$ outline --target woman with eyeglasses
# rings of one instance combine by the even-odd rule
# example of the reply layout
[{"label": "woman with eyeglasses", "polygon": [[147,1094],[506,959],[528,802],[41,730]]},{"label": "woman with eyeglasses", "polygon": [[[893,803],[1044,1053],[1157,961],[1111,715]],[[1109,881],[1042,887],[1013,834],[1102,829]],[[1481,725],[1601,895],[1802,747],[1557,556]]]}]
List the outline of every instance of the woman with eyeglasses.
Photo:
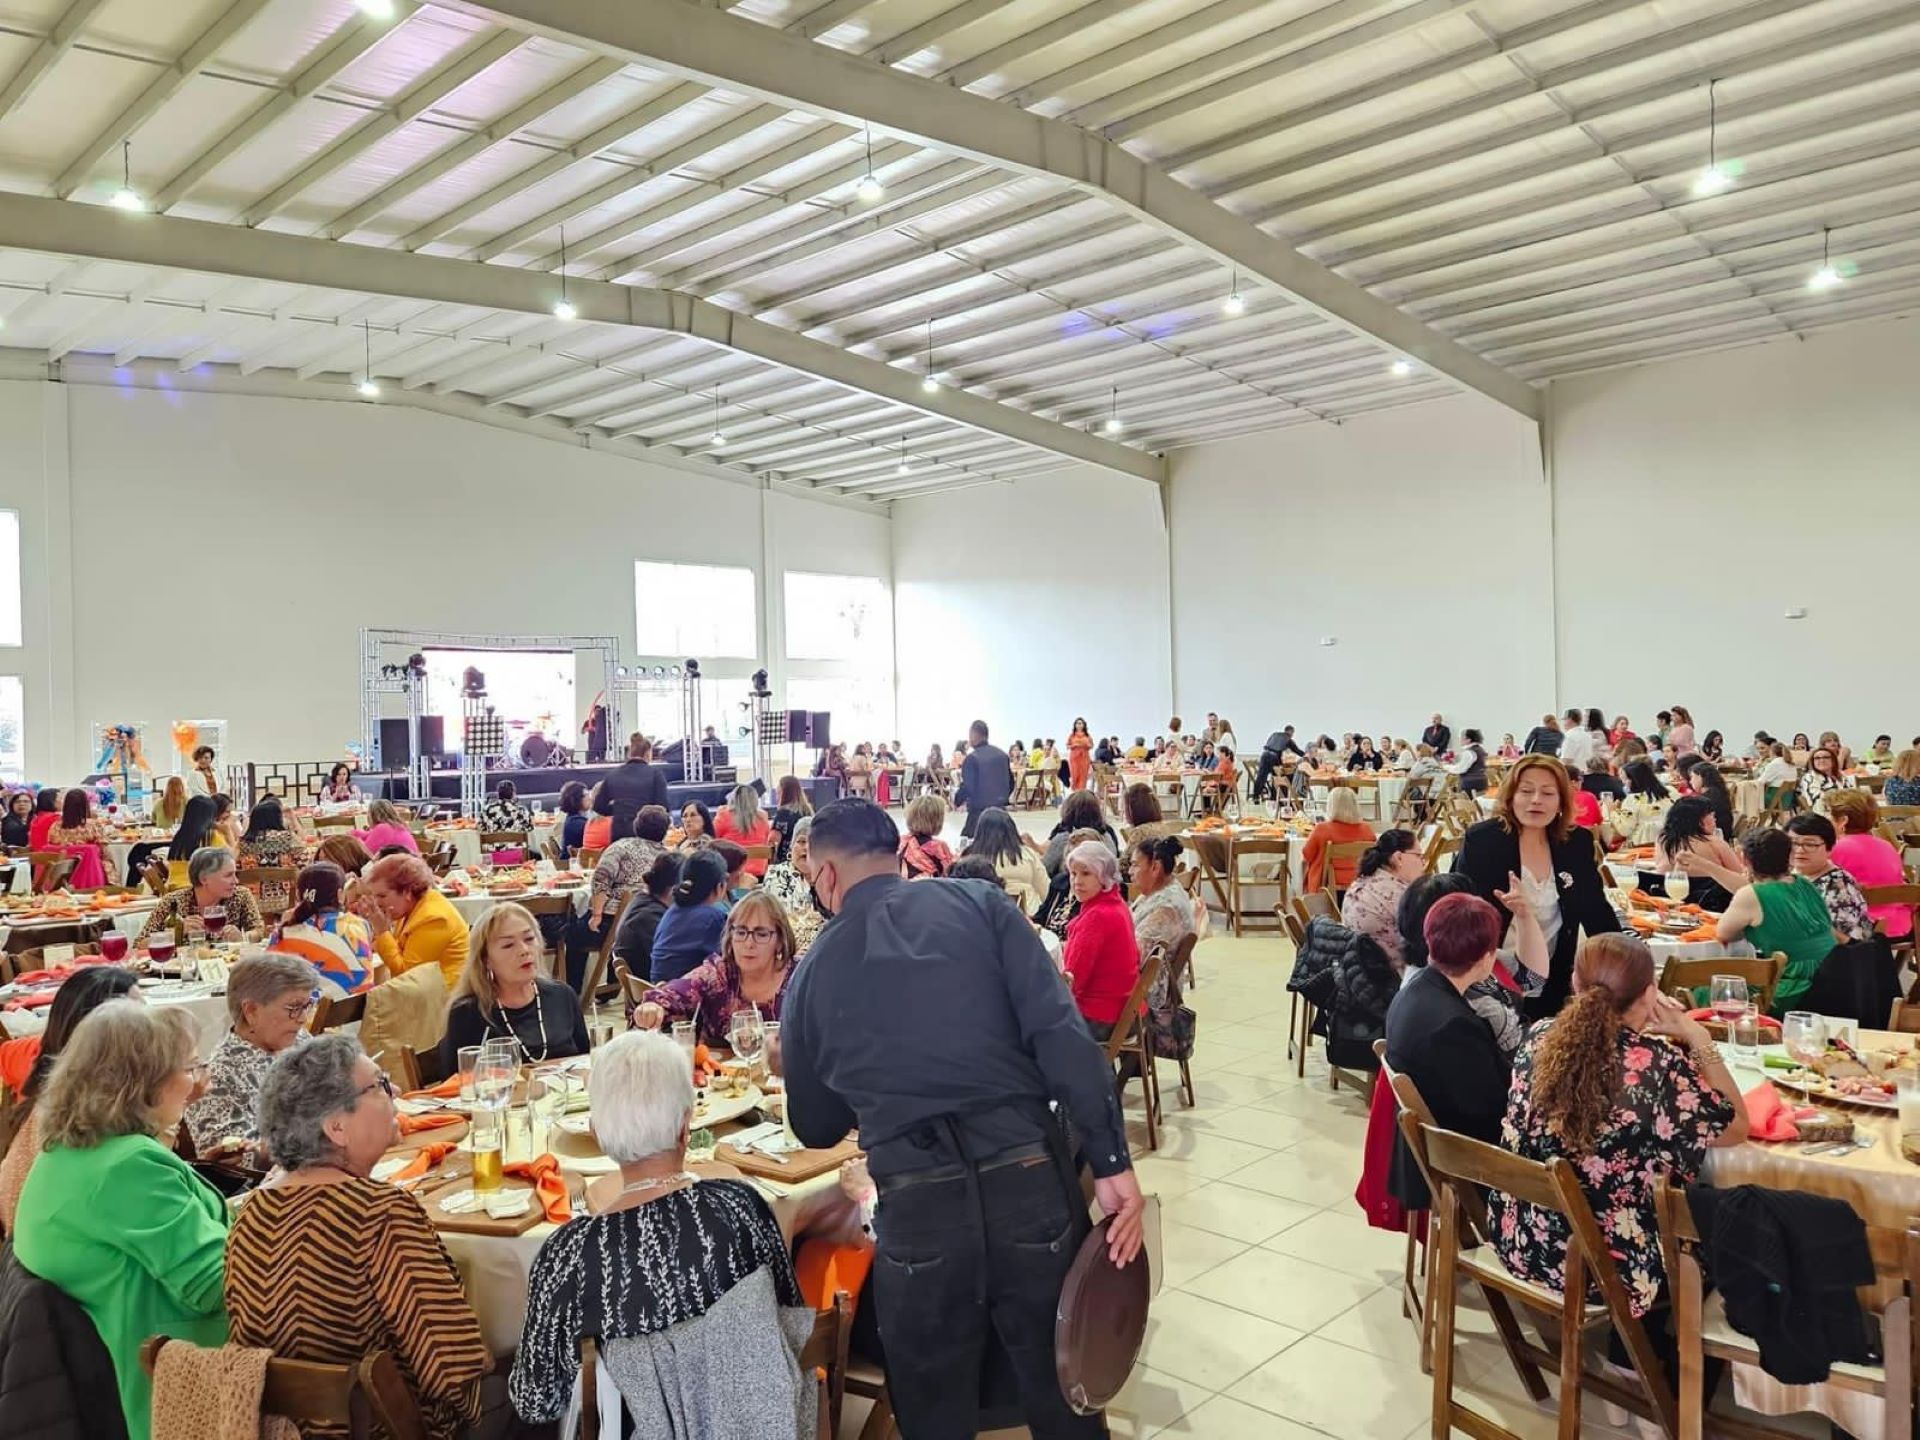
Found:
[{"label": "woman with eyeglasses", "polygon": [[229,1225],[225,1199],[172,1150],[170,1141],[186,1107],[205,1088],[207,1065],[198,1059],[193,1021],[181,1006],[151,1007],[129,998],[105,1002],[76,1027],[35,1109],[43,1148],[29,1171],[16,1216],[14,1252],[22,1267],[67,1293],[85,1310],[114,1364],[118,1396],[87,1394],[83,1400],[108,1412],[81,1427],[86,1434],[117,1433],[107,1421],[117,1403],[131,1440],[149,1440],[152,1388],[139,1359],[139,1348],[150,1335],[167,1335],[218,1348],[229,1334],[223,1295]]},{"label": "woman with eyeglasses", "polygon": [[370,1178],[373,1166],[398,1138],[392,1084],[351,1037],[331,1032],[276,1061],[260,1093],[261,1141],[279,1170],[239,1211],[228,1246],[225,1295],[233,1343],[272,1350],[276,1359],[353,1366],[374,1349],[392,1354],[432,1440],[449,1440],[481,1419],[480,1385],[493,1360],[455,1267],[420,1203],[408,1190]]},{"label": "woman with eyeglasses", "polygon": [[697,1019],[699,1041],[712,1046],[728,1045],[731,1017],[746,1005],[755,1006],[766,1019],[778,1021],[792,972],[796,947],[793,929],[779,900],[762,891],[754,891],[738,902],[729,912],[722,951],[678,979],[647,989],[633,1014],[633,1027],[658,1031],[679,1020]]},{"label": "woman with eyeglasses", "polygon": [[305,1039],[305,1028],[317,1005],[320,993],[318,974],[308,962],[286,955],[270,953],[240,959],[229,971],[226,999],[232,1027],[208,1060],[208,1091],[185,1110],[185,1120],[197,1156],[203,1160],[250,1148],[258,1133],[257,1110],[261,1084],[275,1057]]},{"label": "woman with eyeglasses", "polygon": [[544,944],[536,919],[524,906],[502,901],[486,912],[470,932],[467,960],[448,1005],[447,1028],[439,1052],[447,1073],[455,1073],[459,1049],[509,1038],[518,1040],[525,1059],[534,1063],[587,1054],[590,1044],[578,994],[571,986],[543,975]]}]

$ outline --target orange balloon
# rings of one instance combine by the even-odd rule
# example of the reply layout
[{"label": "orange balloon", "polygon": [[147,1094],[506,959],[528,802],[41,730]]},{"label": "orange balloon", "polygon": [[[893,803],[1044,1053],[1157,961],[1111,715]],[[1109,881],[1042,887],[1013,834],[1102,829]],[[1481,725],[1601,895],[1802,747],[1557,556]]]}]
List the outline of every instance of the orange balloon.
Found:
[{"label": "orange balloon", "polygon": [[194,723],[186,721],[175,721],[171,728],[171,735],[177,750],[184,755],[190,754],[197,744],[199,739],[198,727]]}]

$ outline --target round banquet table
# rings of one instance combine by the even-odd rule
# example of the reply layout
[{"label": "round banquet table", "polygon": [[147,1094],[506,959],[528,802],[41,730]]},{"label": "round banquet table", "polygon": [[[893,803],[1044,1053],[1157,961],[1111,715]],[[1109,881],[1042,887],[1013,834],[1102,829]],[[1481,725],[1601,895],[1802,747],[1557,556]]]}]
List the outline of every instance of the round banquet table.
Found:
[{"label": "round banquet table", "polygon": [[[1797,1145],[1753,1141],[1708,1151],[1705,1179],[1718,1188],[1752,1184],[1842,1198],[1868,1223],[1904,1231],[1913,1217],[1920,1216],[1920,1166],[1901,1157],[1896,1114],[1858,1106],[1838,1106],[1855,1121],[1857,1136],[1876,1138],[1874,1147],[1837,1156],[1805,1154]],[[1756,1366],[1734,1366],[1737,1403],[1762,1414],[1777,1415],[1809,1411],[1825,1415],[1858,1440],[1895,1440],[1882,1435],[1880,1400],[1825,1385],[1789,1386],[1777,1382]],[[1723,1045],[1734,1080],[1745,1093],[1771,1077],[1759,1064],[1736,1060]],[[1911,1048],[1914,1036],[1862,1030],[1858,1038],[1861,1048]]]},{"label": "round banquet table", "polygon": [[[179,1006],[186,1011],[194,1025],[200,1058],[208,1058],[228,1032],[230,1021],[224,988],[216,990],[208,985],[163,981],[153,985],[141,984],[138,993],[149,1004],[157,1006]],[[0,1022],[12,1038],[43,1033],[47,1022],[48,1005],[29,1010],[0,1012]]]}]

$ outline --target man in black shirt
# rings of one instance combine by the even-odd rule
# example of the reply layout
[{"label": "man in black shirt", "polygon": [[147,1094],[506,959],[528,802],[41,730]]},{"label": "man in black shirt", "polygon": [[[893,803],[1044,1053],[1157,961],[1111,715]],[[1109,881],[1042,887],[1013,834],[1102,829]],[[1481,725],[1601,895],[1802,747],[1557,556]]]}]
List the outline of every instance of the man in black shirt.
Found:
[{"label": "man in black shirt", "polygon": [[1564,735],[1554,714],[1544,714],[1541,722],[1529,731],[1522,745],[1523,754],[1535,754],[1558,755],[1564,741]]},{"label": "man in black shirt", "polygon": [[1126,1265],[1139,1253],[1143,1208],[1109,1068],[1031,926],[1003,892],[981,881],[901,881],[895,824],[871,801],[852,797],[824,806],[813,819],[809,851],[815,895],[835,917],[812,944],[783,1004],[782,1065],[794,1133],[808,1146],[832,1146],[857,1124],[878,1194],[874,1294],[886,1347],[889,1390],[903,1433],[917,1440],[957,1440],[977,1434],[982,1375],[1012,1372],[1026,1423],[1036,1440],[1105,1436],[1100,1416],[1076,1416],[1062,1399],[1054,1355],[1055,1314],[1063,1282],[1089,1224],[1060,1123],[1068,1122],[1094,1174],[1096,1199],[1113,1220],[1108,1239],[1114,1261]]},{"label": "man in black shirt", "polygon": [[953,803],[966,806],[967,816],[962,829],[963,837],[971,839],[975,832],[979,816],[990,808],[1007,808],[1012,790],[1011,762],[1005,751],[989,743],[987,723],[977,720],[970,726],[969,739],[970,749],[962,765],[961,779]]},{"label": "man in black shirt", "polygon": [[1421,743],[1431,746],[1436,757],[1444,755],[1449,747],[1452,733],[1449,727],[1445,724],[1441,713],[1436,712],[1432,715],[1431,722],[1422,733]]},{"label": "man in black shirt", "polygon": [[665,774],[651,764],[652,744],[643,734],[635,733],[629,738],[626,762],[607,775],[599,786],[593,808],[595,814],[613,817],[611,840],[631,838],[634,817],[643,806],[654,805],[670,808]]},{"label": "man in black shirt", "polygon": [[1290,724],[1282,729],[1269,735],[1263,747],[1251,795],[1252,799],[1257,802],[1266,796],[1270,774],[1283,763],[1284,756],[1289,752],[1297,756],[1304,756],[1304,752],[1297,744],[1294,738],[1294,726]]}]

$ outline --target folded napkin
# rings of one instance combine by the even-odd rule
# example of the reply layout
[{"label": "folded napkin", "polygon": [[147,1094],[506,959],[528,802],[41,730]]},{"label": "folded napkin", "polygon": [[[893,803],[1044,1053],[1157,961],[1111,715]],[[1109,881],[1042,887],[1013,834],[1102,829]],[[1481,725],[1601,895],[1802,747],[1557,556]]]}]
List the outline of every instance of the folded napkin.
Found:
[{"label": "folded napkin", "polygon": [[1791,1112],[1771,1082],[1764,1082],[1742,1096],[1749,1117],[1749,1138],[1765,1141],[1796,1141],[1799,1133]]},{"label": "folded napkin", "polygon": [[396,1183],[424,1175],[457,1149],[457,1142],[441,1141],[426,1143],[416,1150],[406,1165],[388,1177],[389,1182]]},{"label": "folded napkin", "polygon": [[397,1118],[400,1134],[407,1136],[432,1129],[449,1127],[465,1123],[465,1117],[451,1112],[437,1111],[414,1115],[400,1113]]},{"label": "folded napkin", "polygon": [[1705,942],[1715,940],[1717,936],[1717,930],[1715,924],[1704,924],[1681,934],[1676,938],[1683,943]]},{"label": "folded napkin", "polygon": [[437,1098],[444,1099],[458,1098],[460,1091],[460,1077],[456,1074],[435,1085],[406,1093],[400,1098],[411,1099]]},{"label": "folded napkin", "polygon": [[1625,918],[1628,925],[1638,933],[1644,935],[1656,934],[1660,928],[1660,922],[1652,917],[1629,913]]},{"label": "folded napkin", "polygon": [[514,1162],[503,1166],[503,1174],[533,1181],[537,1197],[549,1221],[556,1224],[566,1224],[572,1217],[571,1202],[567,1185],[556,1158],[550,1154],[545,1154],[528,1161]]},{"label": "folded napkin", "polygon": [[[1702,1023],[1726,1023],[1725,1018],[1707,1005],[1690,1011],[1689,1018]],[[1762,1014],[1757,1017],[1760,1030],[1764,1034],[1772,1031],[1777,1039],[1778,1034],[1783,1033],[1781,1023],[1773,1017]]]}]

